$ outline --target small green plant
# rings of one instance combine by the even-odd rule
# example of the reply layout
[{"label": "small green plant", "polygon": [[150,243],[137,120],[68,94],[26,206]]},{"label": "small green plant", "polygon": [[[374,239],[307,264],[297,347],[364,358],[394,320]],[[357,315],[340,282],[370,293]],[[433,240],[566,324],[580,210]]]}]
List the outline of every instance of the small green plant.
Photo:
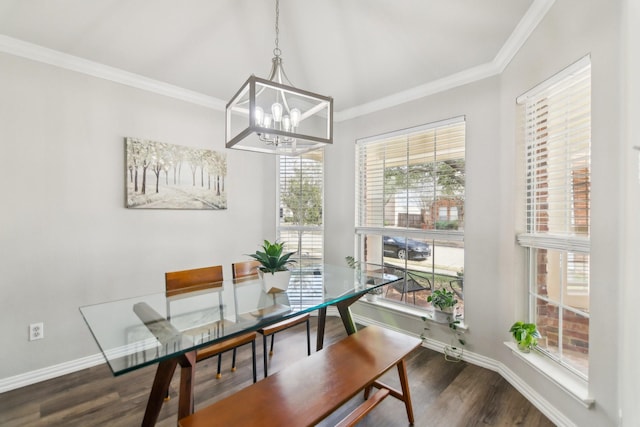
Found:
[{"label": "small green plant", "polygon": [[248,255],[260,262],[262,266],[260,270],[264,272],[271,272],[273,275],[275,272],[288,270],[288,265],[296,262],[290,258],[295,252],[282,253],[284,244],[276,241],[272,243],[265,239],[262,247],[263,251],[257,251],[253,254]]},{"label": "small green plant", "polygon": [[524,351],[529,351],[537,345],[537,338],[541,337],[536,327],[535,323],[527,323],[520,321],[516,321],[511,327],[509,331],[512,335],[517,343],[519,348]]},{"label": "small green plant", "polygon": [[445,289],[436,289],[427,299],[427,301],[432,303],[433,306],[437,307],[441,310],[444,311],[449,308],[455,307],[458,301],[455,297],[454,293]]},{"label": "small green plant", "polygon": [[359,262],[355,260],[356,259],[352,256],[346,256],[345,259],[347,263],[350,268],[355,269],[359,268]]}]

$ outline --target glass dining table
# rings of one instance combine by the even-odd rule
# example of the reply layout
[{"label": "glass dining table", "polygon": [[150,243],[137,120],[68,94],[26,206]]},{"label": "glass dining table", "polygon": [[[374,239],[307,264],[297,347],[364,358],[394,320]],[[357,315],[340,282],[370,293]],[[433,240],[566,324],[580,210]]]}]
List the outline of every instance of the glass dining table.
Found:
[{"label": "glass dining table", "polygon": [[176,367],[181,366],[178,411],[178,420],[194,412],[193,379],[197,350],[225,339],[275,323],[306,312],[318,311],[317,350],[322,349],[327,307],[336,307],[348,334],[356,333],[356,329],[349,307],[362,296],[372,290],[401,279],[397,276],[386,273],[381,266],[363,264],[356,268],[326,264],[314,264],[291,268],[292,272],[289,287],[286,292],[266,292],[259,278],[225,280],[203,289],[168,297],[165,292],[80,307],[81,313],[115,377],[154,364],[158,365],[142,423],[144,427],[155,425]]}]

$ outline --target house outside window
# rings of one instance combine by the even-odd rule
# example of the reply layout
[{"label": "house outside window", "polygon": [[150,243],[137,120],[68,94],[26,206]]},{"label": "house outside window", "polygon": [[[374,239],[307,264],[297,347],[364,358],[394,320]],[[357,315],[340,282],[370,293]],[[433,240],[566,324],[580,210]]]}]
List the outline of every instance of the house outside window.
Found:
[{"label": "house outside window", "polygon": [[458,316],[463,314],[464,264],[465,142],[465,117],[458,117],[447,120],[362,139],[356,141],[356,193],[357,203],[356,234],[357,240],[356,259],[406,276],[404,283],[389,286],[381,296],[388,302],[419,309],[431,309],[427,299],[434,289],[446,288],[455,292],[460,303]]},{"label": "house outside window", "polygon": [[[277,198],[279,215],[278,216],[277,231],[278,241],[285,243],[285,251],[296,252],[291,258],[296,260],[296,269],[315,270],[322,268],[323,262],[324,227],[323,222],[324,190],[324,150],[317,150],[297,156],[278,156],[278,191]],[[304,283],[296,281],[295,270],[290,285],[292,289],[298,289],[303,296],[302,308],[312,305],[322,299],[322,283],[319,274],[316,282],[311,283],[308,274]]]},{"label": "house outside window", "polygon": [[528,304],[530,321],[535,322],[542,336],[538,345],[544,354],[586,379],[589,359],[590,211],[591,74],[589,58],[585,58],[518,99],[520,114],[524,124],[522,136],[525,158],[526,232],[517,236],[519,243],[527,249],[529,278]]}]

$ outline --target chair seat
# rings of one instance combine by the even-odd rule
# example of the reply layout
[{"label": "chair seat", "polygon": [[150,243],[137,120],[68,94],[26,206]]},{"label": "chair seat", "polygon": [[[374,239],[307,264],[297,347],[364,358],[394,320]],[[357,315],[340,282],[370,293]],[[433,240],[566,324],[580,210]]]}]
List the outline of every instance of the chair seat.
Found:
[{"label": "chair seat", "polygon": [[278,332],[286,329],[293,326],[306,322],[310,317],[310,313],[305,313],[305,314],[290,318],[285,320],[265,327],[257,331],[263,335],[271,335]]},{"label": "chair seat", "polygon": [[198,350],[196,356],[196,360],[200,361],[219,354],[233,349],[242,345],[250,343],[256,339],[256,332],[250,332],[232,338],[228,338],[223,341]]}]

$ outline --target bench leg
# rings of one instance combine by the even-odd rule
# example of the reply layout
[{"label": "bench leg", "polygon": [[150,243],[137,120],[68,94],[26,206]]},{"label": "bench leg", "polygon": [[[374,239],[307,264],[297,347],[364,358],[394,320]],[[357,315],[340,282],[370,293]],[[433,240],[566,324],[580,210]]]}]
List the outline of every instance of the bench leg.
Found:
[{"label": "bench leg", "polygon": [[397,366],[403,396],[402,400],[404,401],[406,409],[409,422],[412,426],[414,423],[414,416],[411,399],[407,373],[405,360],[401,359]]},{"label": "bench leg", "polygon": [[367,400],[361,404],[346,417],[339,422],[335,427],[352,427],[357,424],[383,400],[389,395],[389,390],[383,388],[378,391],[372,398]]},{"label": "bench leg", "polygon": [[404,402],[408,418],[410,425],[413,425],[414,421],[414,415],[412,405],[405,360],[401,359],[396,365],[398,372],[401,386],[401,390],[398,390],[383,383],[377,380],[373,382],[370,386],[365,387],[364,392],[364,400],[368,399],[370,395],[372,386],[381,389],[387,389],[390,395]]}]

